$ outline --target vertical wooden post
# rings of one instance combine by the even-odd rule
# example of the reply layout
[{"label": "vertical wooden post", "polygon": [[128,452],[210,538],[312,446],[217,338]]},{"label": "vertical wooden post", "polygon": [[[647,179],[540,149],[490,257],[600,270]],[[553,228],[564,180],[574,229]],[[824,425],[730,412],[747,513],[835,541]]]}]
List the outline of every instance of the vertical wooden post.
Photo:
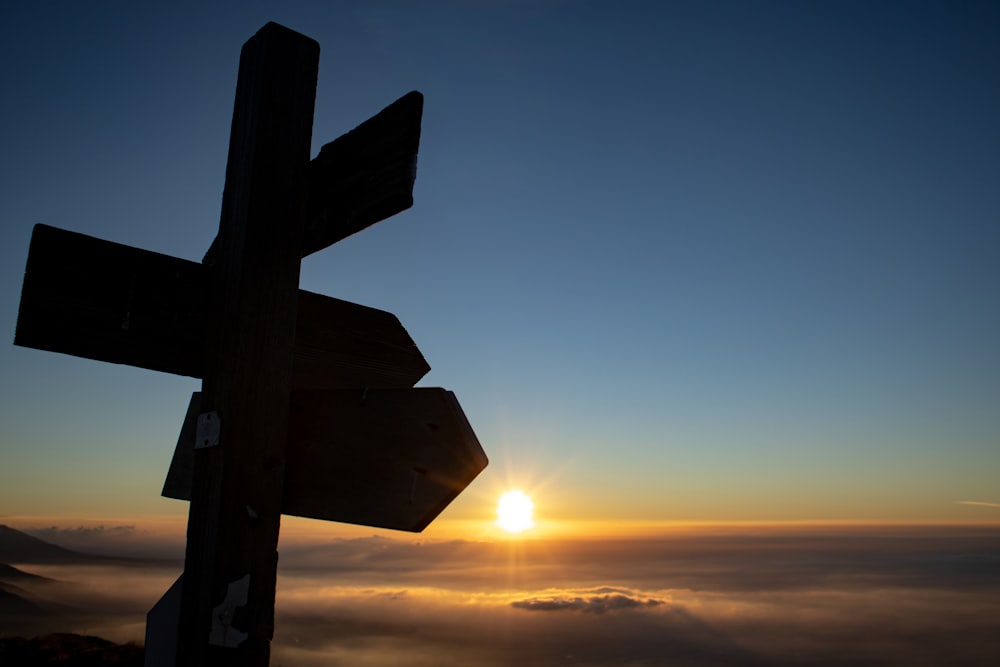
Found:
[{"label": "vertical wooden post", "polygon": [[273,629],[278,537],[283,488],[285,449],[296,318],[297,295],[311,133],[320,45],[308,38],[271,22],[245,43],[241,55],[222,210],[209,304],[207,356],[203,383],[202,412],[216,412],[221,428],[220,445],[197,450],[189,515],[177,662],[185,667],[267,666]]}]

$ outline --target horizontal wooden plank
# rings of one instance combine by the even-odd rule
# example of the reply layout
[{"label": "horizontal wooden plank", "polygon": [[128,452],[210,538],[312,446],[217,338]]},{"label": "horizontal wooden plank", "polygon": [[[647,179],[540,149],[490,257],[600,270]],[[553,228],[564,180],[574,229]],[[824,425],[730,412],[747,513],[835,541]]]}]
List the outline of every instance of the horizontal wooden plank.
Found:
[{"label": "horizontal wooden plank", "polygon": [[[288,515],[415,532],[420,532],[488,465],[488,459],[452,392],[438,388],[294,391],[291,400],[282,511]],[[200,397],[197,392],[192,396],[163,490],[163,496],[189,500],[194,456],[194,440]]]},{"label": "horizontal wooden plank", "polygon": [[413,387],[431,368],[396,316],[388,312],[317,294],[299,289],[298,319],[293,367],[293,389],[321,389],[371,387]]},{"label": "horizontal wooden plank", "polygon": [[189,376],[202,377],[208,268],[196,263],[44,225],[34,226],[23,285],[14,342],[18,345]]},{"label": "horizontal wooden plank", "polygon": [[[308,173],[307,211],[302,250],[303,257],[318,251],[412,206],[422,119],[423,95],[416,91],[411,91],[354,129],[322,147],[318,155],[310,163]],[[202,261],[207,264],[214,264],[216,244],[214,240]]]},{"label": "horizontal wooden plank", "polygon": [[305,517],[417,532],[422,530],[487,466],[487,458],[452,392],[439,388],[292,392],[283,513]]},{"label": "horizontal wooden plank", "polygon": [[[23,286],[15,338],[17,345],[200,378],[205,370],[204,345],[208,281],[212,279],[212,267],[44,225],[35,226]],[[429,371],[429,366],[399,320],[392,313],[300,290],[293,376],[294,388],[411,387]]]}]

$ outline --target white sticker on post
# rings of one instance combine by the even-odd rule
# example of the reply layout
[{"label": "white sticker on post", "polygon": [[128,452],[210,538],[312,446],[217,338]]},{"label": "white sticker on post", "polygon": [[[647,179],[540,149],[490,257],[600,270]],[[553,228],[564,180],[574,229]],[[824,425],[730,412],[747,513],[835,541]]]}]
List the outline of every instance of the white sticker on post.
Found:
[{"label": "white sticker on post", "polygon": [[249,591],[250,575],[246,574],[241,578],[229,584],[225,599],[212,610],[212,625],[208,643],[212,645],[237,648],[247,638],[248,633],[235,629],[232,625],[237,609],[246,606]]}]

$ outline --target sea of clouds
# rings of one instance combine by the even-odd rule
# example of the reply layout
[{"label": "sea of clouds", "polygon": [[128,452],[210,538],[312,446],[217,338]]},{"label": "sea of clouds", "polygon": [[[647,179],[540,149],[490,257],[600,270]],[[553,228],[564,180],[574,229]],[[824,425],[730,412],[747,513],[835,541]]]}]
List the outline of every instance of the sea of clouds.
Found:
[{"label": "sea of clouds", "polygon": [[[298,543],[283,549],[280,562],[272,665],[448,666],[661,665],[1000,665],[1000,528],[931,527],[739,528],[693,531],[639,538],[487,541],[435,541],[383,536]],[[86,611],[71,617],[77,627],[57,629],[93,633],[120,641],[143,638],[144,614],[179,574],[177,562],[24,567],[62,583],[37,587],[51,601]],[[107,531],[108,537],[121,538],[122,532]]]}]

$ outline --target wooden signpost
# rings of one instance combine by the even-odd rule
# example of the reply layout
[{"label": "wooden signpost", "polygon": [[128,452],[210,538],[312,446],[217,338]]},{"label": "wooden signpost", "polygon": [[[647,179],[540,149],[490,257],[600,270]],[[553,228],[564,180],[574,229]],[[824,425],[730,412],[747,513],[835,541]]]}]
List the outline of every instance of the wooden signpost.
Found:
[{"label": "wooden signpost", "polygon": [[270,22],[245,44],[241,55],[219,232],[200,264],[41,225],[33,233],[20,305],[15,344],[200,378],[203,390],[193,395],[162,493],[190,501],[184,574],[149,615],[147,637],[155,625],[157,642],[147,642],[147,663],[185,666],[268,665],[273,627],[278,535],[281,513],[412,531],[423,530],[488,462],[454,395],[442,389],[412,387],[430,368],[397,319],[388,313],[298,289],[300,259],[411,206],[423,97],[413,91],[309,159],[319,48],[315,41]]}]

